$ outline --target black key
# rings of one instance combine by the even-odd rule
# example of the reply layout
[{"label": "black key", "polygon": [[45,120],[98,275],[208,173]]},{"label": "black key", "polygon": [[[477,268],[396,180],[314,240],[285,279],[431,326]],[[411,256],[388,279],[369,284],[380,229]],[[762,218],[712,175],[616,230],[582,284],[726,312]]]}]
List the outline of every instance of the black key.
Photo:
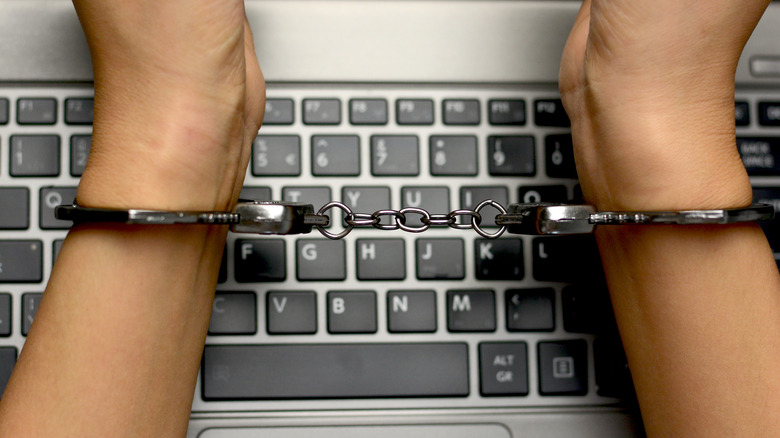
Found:
[{"label": "black key", "polygon": [[350,123],[356,125],[385,125],[388,121],[388,108],[387,101],[383,99],[350,99]]},{"label": "black key", "polygon": [[[780,187],[753,187],[753,199],[755,203],[763,203],[772,205],[776,212],[780,212]],[[775,253],[780,253],[780,214],[776,214],[772,220],[766,221],[760,221],[759,223],[766,235],[770,245]]]},{"label": "black key", "polygon": [[526,121],[525,104],[525,100],[519,99],[511,99],[507,100],[490,100],[488,103],[489,119],[490,125],[512,125],[516,126],[525,125]]},{"label": "black key", "polygon": [[11,322],[12,308],[11,295],[7,293],[0,293],[0,336],[6,337],[11,335],[12,320]]},{"label": "black key", "polygon": [[536,175],[534,136],[488,136],[488,164],[490,175],[507,176],[532,176]]},{"label": "black key", "polygon": [[29,226],[29,189],[23,187],[9,188],[0,187],[0,229],[27,229]]},{"label": "black key", "polygon": [[42,281],[42,255],[43,243],[38,240],[0,240],[0,283],[37,283]]},{"label": "black key", "polygon": [[759,123],[763,126],[780,126],[780,102],[759,102]]},{"label": "black key", "polygon": [[437,328],[436,319],[436,296],[434,291],[427,290],[409,291],[408,290],[400,291],[388,291],[387,296],[388,331],[392,333],[430,333],[435,332]]},{"label": "black key", "polygon": [[451,125],[479,125],[480,121],[480,104],[478,100],[474,99],[447,99],[442,102],[442,116],[444,124]]},{"label": "black key", "polygon": [[57,262],[56,261],[64,243],[64,239],[55,239],[53,243],[52,254],[53,264]]},{"label": "black key", "polygon": [[603,282],[603,271],[595,239],[590,235],[583,235],[579,236],[561,236],[539,237],[533,239],[533,278],[540,281],[550,281],[573,282],[596,281]]},{"label": "black key", "polygon": [[561,293],[563,321],[564,328],[567,332],[588,333],[603,333],[617,330],[607,289],[604,285],[567,285]]},{"label": "black key", "polygon": [[[228,259],[227,252],[227,245],[225,245],[223,249],[221,260],[220,268],[219,269],[217,282],[219,284],[226,283],[228,275],[227,270]],[[57,243],[55,240],[55,251],[59,251],[58,250],[56,245]]]},{"label": "black key", "polygon": [[72,204],[76,197],[77,187],[45,187],[40,189],[39,216],[39,224],[42,229],[69,229],[73,222],[56,219],[54,215],[54,210],[57,206],[65,204]]},{"label": "black key", "polygon": [[355,176],[360,174],[359,136],[354,135],[319,135],[311,137],[311,146],[312,174],[319,176]]},{"label": "black key", "polygon": [[357,276],[359,280],[402,280],[406,277],[405,266],[405,245],[403,239],[358,239],[356,242]]},{"label": "black key", "polygon": [[749,126],[750,122],[750,109],[748,102],[743,102],[735,102],[735,126]]},{"label": "black key", "polygon": [[345,243],[342,239],[337,241],[325,239],[299,239],[296,243],[297,279],[303,281],[342,280],[346,279],[346,266]]},{"label": "black key", "polygon": [[434,121],[434,105],[432,100],[428,99],[398,99],[396,102],[396,117],[398,125],[432,125]]},{"label": "black key", "polygon": [[70,142],[70,171],[71,175],[77,177],[82,175],[85,169],[91,148],[92,135],[72,135]]},{"label": "black key", "polygon": [[[402,187],[401,196],[401,202],[402,208],[410,207],[423,208],[434,214],[446,214],[450,212],[449,197],[449,189],[446,187],[422,187],[408,186]],[[421,217],[418,215],[411,215],[407,218],[406,225],[414,227],[418,227],[422,225]]]},{"label": "black key", "polygon": [[373,291],[332,291],[327,293],[328,310],[328,332],[333,334],[352,333],[375,333],[377,330],[377,314],[376,293]]},{"label": "black key", "polygon": [[271,188],[266,186],[244,186],[241,190],[239,197],[241,199],[247,200],[268,201],[273,200]]},{"label": "black key", "polygon": [[59,154],[59,147],[60,141],[59,136],[53,135],[15,135],[10,137],[10,174],[13,176],[58,176],[60,159]]},{"label": "black key", "polygon": [[577,172],[574,159],[574,154],[571,134],[564,134],[562,135],[550,135],[545,138],[545,152],[546,172],[549,177],[556,178],[566,178],[577,179]]},{"label": "black key", "polygon": [[520,203],[534,203],[545,202],[564,203],[568,201],[568,196],[566,186],[560,185],[552,185],[548,186],[521,186],[518,191],[518,198]]},{"label": "black key", "polygon": [[404,397],[466,397],[469,393],[468,348],[466,343],[428,343],[388,344],[324,344],[219,346],[209,345],[205,347],[202,369],[202,395],[205,400],[237,400]]},{"label": "black key", "polygon": [[296,135],[258,135],[253,143],[252,166],[252,174],[256,176],[296,176],[301,174],[301,154],[300,137]]},{"label": "black key", "polygon": [[256,294],[253,292],[223,292],[219,291],[215,294],[208,333],[211,335],[250,335],[257,333],[257,305]]},{"label": "black key", "polygon": [[271,291],[266,296],[266,310],[267,330],[269,334],[314,334],[317,330],[316,292],[306,291]]},{"label": "black key", "polygon": [[508,289],[505,294],[506,322],[508,331],[553,331],[555,326],[554,310],[555,304],[555,293],[553,288],[537,288],[535,289]]},{"label": "black key", "polygon": [[418,137],[411,135],[376,135],[371,137],[371,170],[373,175],[378,176],[414,176],[419,174],[419,152]]},{"label": "black key", "polygon": [[341,103],[339,99],[303,99],[303,123],[309,125],[337,125],[341,123]]},{"label": "black key", "polygon": [[749,175],[754,176],[773,176],[780,175],[780,137],[737,137],[737,146],[743,162]]},{"label": "black key", "polygon": [[29,333],[30,329],[38,310],[42,297],[43,293],[26,293],[22,295],[22,335],[25,336]]},{"label": "black key", "polygon": [[57,117],[57,101],[53,98],[19,98],[17,101],[17,123],[21,125],[52,125],[56,123]]},{"label": "black key", "polygon": [[487,280],[521,280],[524,276],[524,267],[522,245],[522,240],[518,238],[505,238],[492,240],[486,239],[475,239],[474,244],[475,274],[478,279]]},{"label": "black key", "polygon": [[[356,213],[366,214],[370,214],[380,210],[390,209],[391,205],[391,196],[390,189],[386,187],[349,186],[342,189],[342,202]],[[391,216],[383,216],[380,221],[381,224],[389,225],[395,222]]]},{"label": "black key", "polygon": [[495,309],[495,299],[493,290],[449,290],[447,293],[447,312],[448,330],[451,332],[492,332],[496,330]]},{"label": "black key", "polygon": [[430,170],[432,175],[439,176],[463,176],[476,175],[478,170],[477,163],[477,139],[473,136],[430,136]]},{"label": "black key", "polygon": [[331,201],[332,199],[331,191],[329,187],[283,187],[282,192],[282,197],[284,201],[299,202],[313,205],[315,212],[319,210],[323,206]]},{"label": "black key", "polygon": [[597,337],[593,343],[595,380],[598,395],[605,397],[613,397],[625,399],[635,399],[636,395],[634,389],[631,375],[623,347],[621,342],[619,336],[615,335]]},{"label": "black key", "polygon": [[294,102],[292,99],[272,98],[266,99],[264,118],[263,121],[263,125],[291,125],[294,121]]},{"label": "black key", "polygon": [[0,347],[0,397],[2,396],[9,380],[17,359],[17,351],[15,347]]},{"label": "black key", "polygon": [[538,361],[540,382],[539,390],[542,395],[586,395],[588,387],[587,343],[583,340],[575,340],[571,341],[549,342],[539,342],[538,347]]},{"label": "black key", "polygon": [[529,392],[527,354],[527,344],[523,342],[510,342],[492,343],[484,342],[479,344],[480,378],[480,393],[484,396],[492,396],[527,395]]},{"label": "black key", "polygon": [[[508,188],[500,186],[485,186],[481,187],[462,187],[460,193],[461,209],[467,209],[472,210],[476,208],[478,204],[485,200],[491,199],[506,207],[508,203]],[[501,212],[492,206],[487,206],[480,211],[482,227],[489,227],[496,226],[495,221],[495,217]],[[470,223],[471,217],[464,216],[461,220],[462,223]]]},{"label": "black key", "polygon": [[434,239],[418,239],[416,242],[416,262],[417,278],[423,280],[446,279],[462,279],[465,277],[464,244],[463,240],[458,238],[438,238]]},{"label": "black key", "polygon": [[570,121],[562,103],[561,99],[542,99],[534,101],[535,124],[538,126],[561,127],[570,127]]},{"label": "black key", "polygon": [[285,241],[281,239],[236,239],[235,244],[234,258],[235,268],[235,277],[237,282],[269,282],[282,281],[286,279],[285,254]]},{"label": "black key", "polygon": [[65,100],[65,124],[84,125],[89,125],[93,123],[94,113],[94,98],[69,98]]},{"label": "black key", "polygon": [[4,125],[8,123],[9,119],[9,100],[6,98],[0,98],[0,125]]}]

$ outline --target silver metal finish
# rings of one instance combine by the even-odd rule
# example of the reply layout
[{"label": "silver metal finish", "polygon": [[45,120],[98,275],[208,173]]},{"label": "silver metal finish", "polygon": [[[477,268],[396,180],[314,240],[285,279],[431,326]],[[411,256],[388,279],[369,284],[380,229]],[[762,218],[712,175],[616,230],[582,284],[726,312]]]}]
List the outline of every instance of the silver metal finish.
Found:
[{"label": "silver metal finish", "polygon": [[239,222],[231,226],[231,231],[238,233],[272,234],[280,235],[310,233],[313,224],[305,223],[305,217],[314,213],[313,206],[309,204],[285,202],[238,202],[235,213],[241,218]]}]

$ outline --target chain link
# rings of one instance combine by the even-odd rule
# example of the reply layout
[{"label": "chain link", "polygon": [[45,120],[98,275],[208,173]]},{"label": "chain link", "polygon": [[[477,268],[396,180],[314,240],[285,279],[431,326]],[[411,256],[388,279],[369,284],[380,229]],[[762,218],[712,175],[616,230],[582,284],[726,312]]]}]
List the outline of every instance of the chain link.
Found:
[{"label": "chain link", "polygon": [[[475,209],[458,209],[446,214],[432,214],[423,209],[414,207],[407,207],[400,210],[384,209],[370,214],[366,213],[356,213],[344,203],[337,201],[330,202],[321,208],[315,216],[326,218],[332,223],[327,213],[330,209],[337,208],[343,211],[346,225],[343,231],[339,233],[333,233],[325,229],[323,224],[315,224],[319,232],[329,239],[336,240],[344,238],[355,228],[362,228],[371,227],[382,230],[401,230],[412,233],[420,233],[426,231],[432,226],[445,226],[455,229],[472,229],[481,236],[488,239],[495,239],[502,235],[507,229],[507,225],[501,225],[497,231],[490,233],[481,227],[482,219],[480,211],[489,206],[497,209],[500,213],[496,217],[507,214],[507,210],[499,202],[489,199],[481,202]],[[407,225],[408,218],[418,216],[422,225],[416,226]],[[384,217],[393,218],[393,224],[381,223]],[[465,223],[458,223],[458,217],[468,218]]]}]

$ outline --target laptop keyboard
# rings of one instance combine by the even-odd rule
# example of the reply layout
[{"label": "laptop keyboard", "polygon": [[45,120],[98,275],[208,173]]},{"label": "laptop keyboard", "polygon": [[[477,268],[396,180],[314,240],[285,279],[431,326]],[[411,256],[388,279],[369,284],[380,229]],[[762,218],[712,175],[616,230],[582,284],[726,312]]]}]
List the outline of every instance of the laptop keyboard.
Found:
[{"label": "laptop keyboard", "polygon": [[[545,237],[505,235],[497,240],[486,240],[472,231],[435,226],[420,234],[357,227],[343,240],[328,240],[315,231],[310,235],[266,237],[230,233],[225,251],[192,412],[357,409],[618,405],[633,397],[630,378],[617,335],[595,243],[591,236]],[[313,203],[315,210],[337,199],[359,214],[415,206],[436,215],[473,207],[488,198],[505,205],[515,202],[581,202],[566,114],[553,86],[269,84],[265,123],[254,144],[242,198]],[[89,84],[0,86],[0,389],[4,388],[31,324],[69,224],[53,218],[53,207],[72,201],[90,149],[93,100]],[[740,89],[735,106],[739,150],[753,179],[756,201],[780,205],[780,94]],[[780,233],[775,220],[763,224],[774,249],[780,253]],[[343,231],[343,215],[335,209],[328,232]],[[495,208],[485,208],[483,226],[494,232]],[[421,226],[420,218],[410,217],[407,226]],[[389,214],[380,223],[392,224]]]}]

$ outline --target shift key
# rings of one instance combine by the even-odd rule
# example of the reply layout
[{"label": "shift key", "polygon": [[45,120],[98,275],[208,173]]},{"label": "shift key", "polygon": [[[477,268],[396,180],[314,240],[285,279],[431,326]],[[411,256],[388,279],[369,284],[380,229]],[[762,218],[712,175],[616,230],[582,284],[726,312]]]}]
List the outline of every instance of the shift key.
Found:
[{"label": "shift key", "polygon": [[780,175],[780,137],[737,137],[737,147],[748,174],[752,176],[773,176]]},{"label": "shift key", "polygon": [[0,283],[21,283],[42,282],[42,242],[38,240],[17,240],[13,241],[8,240],[4,241],[0,241]]}]

